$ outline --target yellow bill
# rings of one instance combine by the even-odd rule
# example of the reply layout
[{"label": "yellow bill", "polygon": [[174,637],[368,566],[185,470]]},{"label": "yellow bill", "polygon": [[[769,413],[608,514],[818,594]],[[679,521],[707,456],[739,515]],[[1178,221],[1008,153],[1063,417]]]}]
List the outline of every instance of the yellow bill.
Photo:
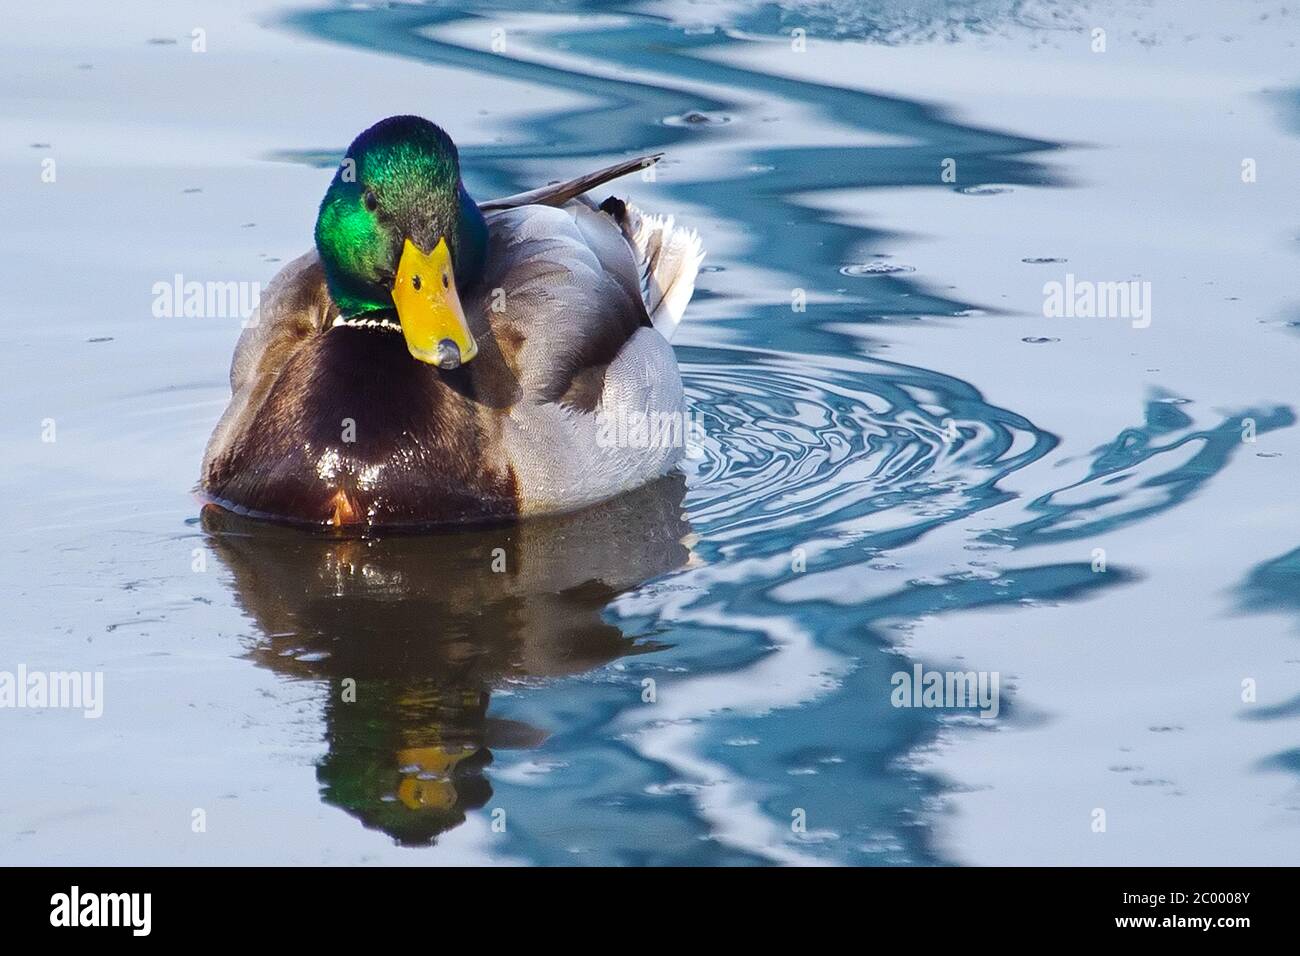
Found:
[{"label": "yellow bill", "polygon": [[469,329],[457,292],[450,252],[445,239],[440,239],[433,251],[425,254],[408,237],[404,244],[392,292],[401,327],[411,355],[421,361],[447,369],[453,369],[471,360],[477,354],[477,345]]}]

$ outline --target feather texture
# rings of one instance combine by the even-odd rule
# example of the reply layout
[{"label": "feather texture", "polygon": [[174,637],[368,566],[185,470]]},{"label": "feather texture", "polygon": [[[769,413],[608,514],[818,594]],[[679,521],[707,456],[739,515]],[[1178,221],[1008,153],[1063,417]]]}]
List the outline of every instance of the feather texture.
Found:
[{"label": "feather texture", "polygon": [[670,342],[683,317],[694,290],[695,281],[705,254],[700,235],[693,229],[675,226],[673,216],[647,215],[629,203],[624,203],[623,231],[638,257],[640,267],[642,295],[653,327]]},{"label": "feather texture", "polygon": [[664,154],[655,153],[620,162],[591,173],[563,182],[554,183],[521,193],[480,203],[479,208],[485,212],[531,205],[562,206],[569,201],[609,181],[656,164]]}]

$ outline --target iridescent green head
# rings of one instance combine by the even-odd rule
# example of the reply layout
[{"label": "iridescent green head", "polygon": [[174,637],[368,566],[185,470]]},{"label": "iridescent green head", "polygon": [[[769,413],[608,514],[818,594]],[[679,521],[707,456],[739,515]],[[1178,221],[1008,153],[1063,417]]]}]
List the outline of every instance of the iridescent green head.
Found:
[{"label": "iridescent green head", "polygon": [[474,285],[481,276],[487,247],[487,228],[483,216],[461,182],[458,152],[450,137],[435,124],[416,116],[395,116],[381,121],[360,134],[350,146],[321,203],[314,237],[331,295],[344,317],[395,309],[412,356],[448,369],[471,359],[477,348],[461,310],[458,290]]}]

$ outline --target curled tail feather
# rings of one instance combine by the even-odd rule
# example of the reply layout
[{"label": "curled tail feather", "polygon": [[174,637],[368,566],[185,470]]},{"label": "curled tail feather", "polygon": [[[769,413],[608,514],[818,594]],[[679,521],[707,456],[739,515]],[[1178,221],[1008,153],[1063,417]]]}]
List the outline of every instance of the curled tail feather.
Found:
[{"label": "curled tail feather", "polygon": [[653,327],[670,341],[681,321],[694,290],[696,278],[705,254],[700,236],[694,229],[676,226],[673,217],[645,214],[629,203],[621,202],[622,214],[618,219],[637,259],[641,274],[642,295]]}]

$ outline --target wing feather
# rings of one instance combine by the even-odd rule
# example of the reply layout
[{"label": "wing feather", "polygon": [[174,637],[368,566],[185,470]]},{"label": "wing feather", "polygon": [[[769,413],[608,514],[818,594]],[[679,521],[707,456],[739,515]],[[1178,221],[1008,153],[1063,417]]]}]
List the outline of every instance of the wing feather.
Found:
[{"label": "wing feather", "polygon": [[486,211],[501,210],[531,205],[562,206],[570,200],[602,184],[657,163],[664,154],[655,153],[623,161],[565,182],[554,183],[521,193],[480,203],[480,209]]}]

